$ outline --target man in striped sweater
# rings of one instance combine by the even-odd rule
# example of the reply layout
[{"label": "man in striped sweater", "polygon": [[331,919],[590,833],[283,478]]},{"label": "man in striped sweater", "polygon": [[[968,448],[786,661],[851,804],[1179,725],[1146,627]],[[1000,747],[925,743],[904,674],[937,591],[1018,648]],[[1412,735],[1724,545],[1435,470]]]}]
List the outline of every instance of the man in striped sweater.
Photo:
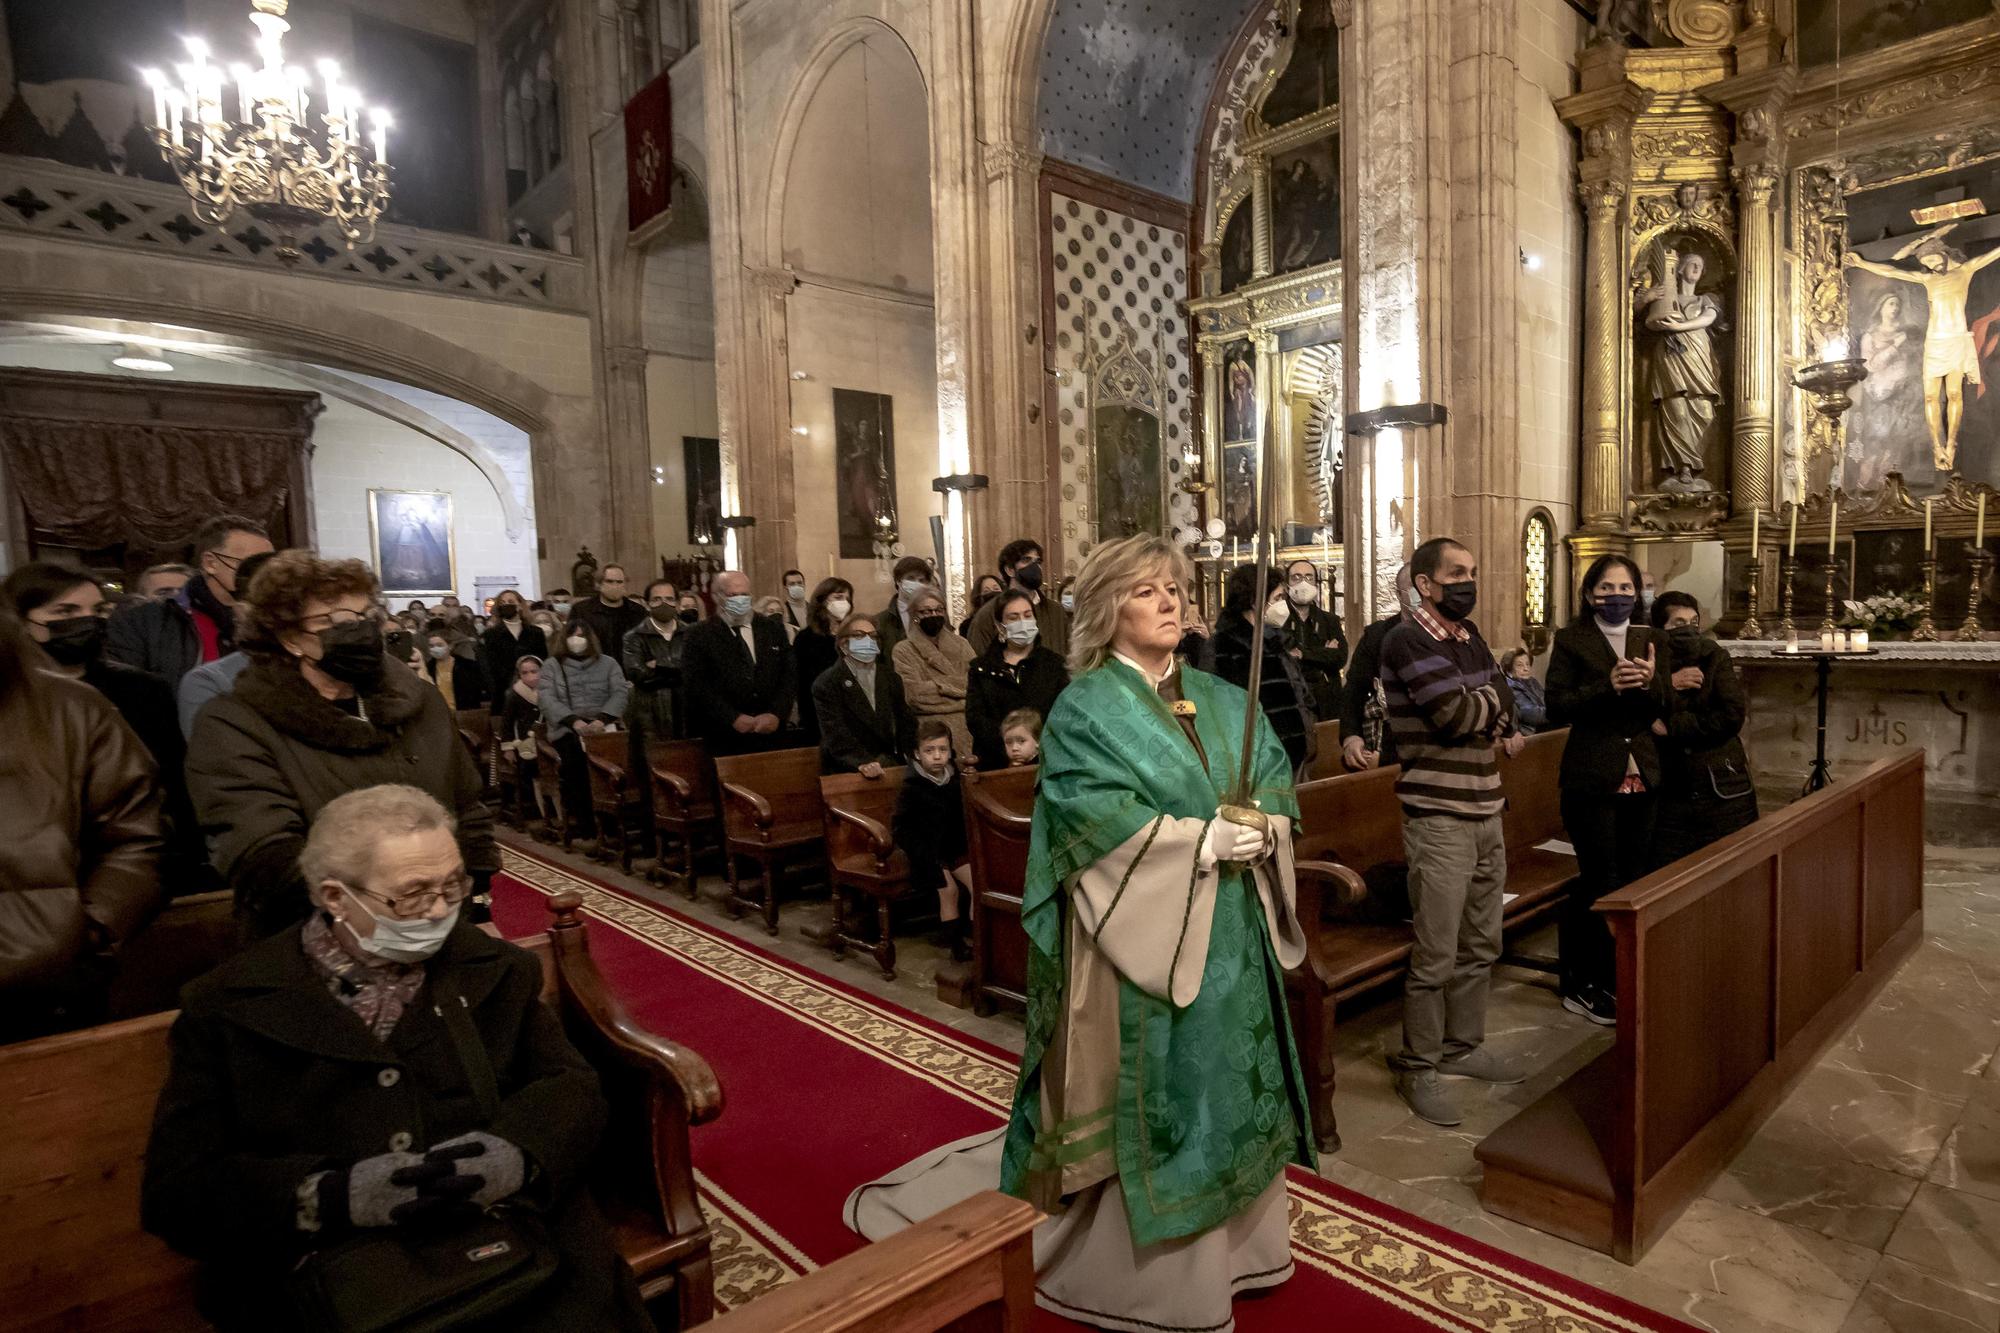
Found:
[{"label": "man in striped sweater", "polygon": [[1419,601],[1382,643],[1380,674],[1402,773],[1395,788],[1404,813],[1404,841],[1416,940],[1407,977],[1402,1051],[1390,1060],[1398,1092],[1419,1116],[1438,1125],[1457,1125],[1462,1118],[1440,1077],[1467,1077],[1494,1083],[1519,1083],[1525,1075],[1483,1046],[1490,971],[1500,952],[1505,867],[1498,751],[1520,749],[1511,694],[1486,644],[1468,618],[1476,603],[1476,567],[1470,550],[1442,536],[1418,547],[1410,566]]}]

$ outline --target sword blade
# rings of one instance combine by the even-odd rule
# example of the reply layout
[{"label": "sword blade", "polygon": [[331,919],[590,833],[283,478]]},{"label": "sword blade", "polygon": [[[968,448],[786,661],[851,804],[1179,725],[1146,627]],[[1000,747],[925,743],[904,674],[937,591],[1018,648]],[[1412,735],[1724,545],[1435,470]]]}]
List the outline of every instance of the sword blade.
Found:
[{"label": "sword blade", "polygon": [[[1260,404],[1263,419],[1258,444],[1258,487],[1253,555],[1257,561],[1250,665],[1247,688],[1248,698],[1239,767],[1232,798],[1235,805],[1252,805],[1251,769],[1256,748],[1265,647],[1264,605],[1269,595],[1269,573],[1275,554],[1275,533],[1271,519],[1275,503],[1274,434],[1275,406],[1269,400],[1275,391],[1275,375],[1267,375],[1265,401]],[[1267,538],[1274,544],[1267,551]]]}]

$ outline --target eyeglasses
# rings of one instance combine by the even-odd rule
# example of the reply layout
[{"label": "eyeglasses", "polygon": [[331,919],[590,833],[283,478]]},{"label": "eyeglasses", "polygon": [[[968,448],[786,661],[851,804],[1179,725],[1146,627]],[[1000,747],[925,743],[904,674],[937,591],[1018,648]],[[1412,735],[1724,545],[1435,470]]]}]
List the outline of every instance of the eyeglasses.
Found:
[{"label": "eyeglasses", "polygon": [[[367,613],[341,609],[337,609],[320,615],[306,618],[300,622],[300,628],[310,631],[329,627],[333,625],[354,623],[368,618]],[[325,622],[316,626],[314,622]]]},{"label": "eyeglasses", "polygon": [[463,874],[457,874],[435,885],[416,884],[399,897],[393,898],[354,886],[344,886],[350,892],[383,904],[396,919],[413,920],[426,917],[437,903],[442,902],[449,906],[455,906],[463,902],[471,890],[471,880]]}]

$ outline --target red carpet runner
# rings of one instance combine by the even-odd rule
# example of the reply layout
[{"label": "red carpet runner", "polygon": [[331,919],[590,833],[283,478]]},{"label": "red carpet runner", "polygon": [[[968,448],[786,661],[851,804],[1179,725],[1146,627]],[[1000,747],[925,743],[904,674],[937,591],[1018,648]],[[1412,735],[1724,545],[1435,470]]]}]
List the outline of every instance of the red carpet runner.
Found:
[{"label": "red carpet runner", "polygon": [[[720,1120],[694,1132],[699,1183],[718,1231],[717,1301],[731,1308],[859,1247],[839,1218],[848,1191],[940,1143],[998,1126],[1011,1102],[1015,1057],[739,940],[720,929],[509,847],[494,912],[505,934],[518,937],[546,928],[542,895],[573,888],[586,894],[592,956],[638,1020],[701,1053],[717,1071],[726,1096]],[[1290,1181],[1296,1277],[1271,1295],[1237,1301],[1237,1326],[1246,1333],[1325,1329],[1374,1333],[1443,1329],[1501,1333],[1632,1333],[1690,1326],[1454,1234],[1295,1168]],[[1044,1312],[1036,1327],[1052,1330],[1082,1327]]]}]

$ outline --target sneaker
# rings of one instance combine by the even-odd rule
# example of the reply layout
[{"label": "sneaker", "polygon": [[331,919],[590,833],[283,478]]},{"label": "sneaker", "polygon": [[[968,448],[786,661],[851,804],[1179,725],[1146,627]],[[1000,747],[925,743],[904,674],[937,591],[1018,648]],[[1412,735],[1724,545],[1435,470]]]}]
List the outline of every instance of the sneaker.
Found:
[{"label": "sneaker", "polygon": [[1562,1005],[1568,1011],[1579,1015],[1600,1026],[1614,1026],[1616,1022],[1616,998],[1609,993],[1591,988],[1563,996]]},{"label": "sneaker", "polygon": [[1425,1070],[1398,1074],[1395,1081],[1395,1090],[1419,1117],[1435,1125],[1450,1127],[1459,1125],[1463,1119],[1455,1103],[1443,1088],[1436,1071]]},{"label": "sneaker", "polygon": [[1473,1079],[1497,1085],[1512,1085],[1524,1082],[1527,1076],[1525,1069],[1495,1054],[1488,1048],[1481,1046],[1461,1057],[1442,1061],[1437,1072],[1441,1077]]}]

